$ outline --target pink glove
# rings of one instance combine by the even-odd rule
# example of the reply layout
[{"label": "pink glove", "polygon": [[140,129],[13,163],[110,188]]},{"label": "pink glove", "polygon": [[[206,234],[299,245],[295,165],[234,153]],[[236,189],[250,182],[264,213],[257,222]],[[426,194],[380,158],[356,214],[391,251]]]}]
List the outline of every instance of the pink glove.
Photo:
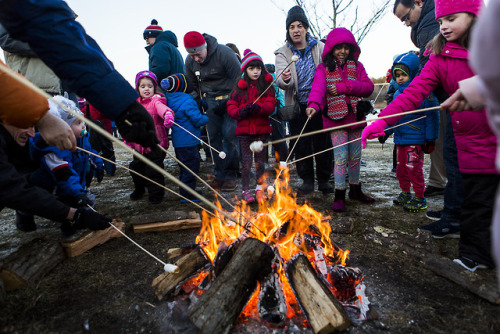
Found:
[{"label": "pink glove", "polygon": [[173,125],[174,121],[174,117],[173,113],[169,112],[166,112],[164,116],[164,126],[168,128],[169,128]]},{"label": "pink glove", "polygon": [[386,121],[382,119],[378,119],[372,123],[364,129],[361,136],[363,149],[365,149],[367,144],[367,139],[372,139],[380,137],[385,135],[384,130],[388,125]]}]

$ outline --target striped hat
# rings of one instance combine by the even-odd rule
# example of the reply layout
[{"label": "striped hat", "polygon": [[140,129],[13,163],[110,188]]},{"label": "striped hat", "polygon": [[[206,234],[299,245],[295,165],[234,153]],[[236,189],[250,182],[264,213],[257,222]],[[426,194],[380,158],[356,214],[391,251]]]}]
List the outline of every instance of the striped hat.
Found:
[{"label": "striped hat", "polygon": [[241,71],[243,72],[249,63],[255,60],[261,61],[263,69],[264,67],[264,63],[262,58],[257,54],[249,49],[246,49],[244,52],[244,56],[241,62]]},{"label": "striped hat", "polygon": [[146,39],[151,37],[155,38],[163,31],[162,27],[158,25],[158,21],[155,19],[154,18],[151,22],[151,25],[150,25],[144,30],[143,35],[144,39],[146,40]]},{"label": "striped hat", "polygon": [[177,73],[179,74],[174,74],[169,76],[161,81],[161,88],[170,93],[177,92],[189,92],[188,85],[185,75],[181,73]]}]

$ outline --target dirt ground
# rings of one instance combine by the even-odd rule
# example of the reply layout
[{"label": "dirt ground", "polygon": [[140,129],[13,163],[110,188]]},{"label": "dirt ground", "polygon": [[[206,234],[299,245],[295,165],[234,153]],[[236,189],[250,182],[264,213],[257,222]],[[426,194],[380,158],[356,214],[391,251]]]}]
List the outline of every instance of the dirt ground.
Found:
[{"label": "dirt ground", "polygon": [[[391,249],[366,238],[367,228],[381,226],[417,236],[417,226],[429,223],[424,213],[412,214],[404,212],[402,208],[393,206],[392,199],[400,192],[397,180],[389,176],[392,158],[392,143],[382,145],[373,141],[363,153],[363,160],[368,164],[360,170],[364,189],[378,200],[372,205],[365,205],[348,200],[346,213],[332,215],[333,221],[338,217],[352,217],[355,222],[353,233],[333,235],[334,242],[351,251],[348,266],[359,267],[366,276],[365,281],[370,301],[380,318],[348,329],[349,333],[500,333],[500,307],[491,304],[458,285],[427,270],[414,253]],[[185,314],[171,314],[172,304],[167,300],[158,302],[151,286],[152,280],[162,272],[162,266],[137,248],[125,238],[118,238],[93,249],[78,257],[65,260],[37,284],[25,290],[7,292],[5,307],[0,312],[0,332],[5,333],[188,333],[193,332],[190,326],[173,328],[167,326],[172,316],[182,320]],[[167,194],[160,205],[150,205],[146,199],[134,203],[127,198],[132,190],[131,178],[126,170],[118,169],[114,177],[105,177],[103,182],[92,187],[97,196],[97,211],[112,216],[120,216],[126,223],[134,216],[168,210],[194,210],[191,205],[181,204],[175,195]],[[16,230],[13,210],[3,210],[0,215],[0,258],[6,256],[31,239],[42,236],[57,240],[61,238],[57,224],[37,217],[38,231],[25,233]],[[169,248],[193,244],[198,230],[135,234],[128,224],[125,231],[135,240],[161,259],[165,258]],[[329,214],[333,196],[316,192],[305,199],[318,211]],[[459,243],[455,240],[430,240],[451,261],[457,254]],[[289,328],[266,328],[262,325],[252,333],[297,333],[311,331]],[[177,164],[170,158],[166,158],[166,171],[178,176]],[[429,209],[439,209],[442,205],[442,197],[428,198]],[[118,148],[117,162],[127,166],[131,157]],[[203,161],[201,174],[206,180],[211,172],[211,165]],[[480,272],[483,277],[493,281],[494,274],[492,270]],[[213,198],[206,187],[198,185],[201,192],[209,199]],[[228,199],[241,193],[238,189],[231,193],[223,193]],[[295,173],[291,179],[295,188],[300,184]],[[429,160],[427,155],[425,169],[427,174]]]}]

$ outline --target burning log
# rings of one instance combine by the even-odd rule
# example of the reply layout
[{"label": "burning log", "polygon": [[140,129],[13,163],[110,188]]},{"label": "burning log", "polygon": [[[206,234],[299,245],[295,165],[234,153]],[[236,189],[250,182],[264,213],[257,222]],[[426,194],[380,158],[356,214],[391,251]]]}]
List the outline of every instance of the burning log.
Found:
[{"label": "burning log", "polygon": [[156,213],[152,214],[132,217],[130,222],[133,227],[134,232],[139,233],[155,231],[175,231],[184,229],[199,228],[202,222],[199,214],[195,212],[186,212],[176,211],[170,212],[166,212]]},{"label": "burning log", "polygon": [[343,330],[350,326],[350,321],[344,309],[340,303],[335,297],[315,271],[306,256],[300,254],[287,262],[285,269],[287,278],[294,292],[298,302],[314,332],[315,333],[328,333]]},{"label": "burning log", "polygon": [[261,285],[261,289],[259,294],[257,308],[261,318],[270,323],[277,325],[281,324],[285,320],[287,313],[287,309],[286,302],[282,288],[281,281],[277,272],[276,273],[277,264],[273,266],[273,271],[267,276],[266,276]]},{"label": "burning log", "polygon": [[164,296],[170,294],[178,285],[210,263],[209,259],[206,256],[202,249],[198,247],[191,252],[180,258],[175,263],[179,268],[179,273],[169,273],[165,272],[161,274],[153,280],[152,285],[155,291],[155,294],[159,300],[162,300]]},{"label": "burning log", "polygon": [[264,243],[254,238],[246,238],[236,252],[233,257],[226,267],[215,280],[208,291],[201,296],[197,303],[191,306],[188,311],[188,316],[200,331],[202,333],[228,333],[231,328],[256,288],[258,280],[268,274],[271,268],[271,263],[274,257],[274,253],[271,247]]},{"label": "burning log", "polygon": [[248,233],[243,233],[240,237],[236,238],[231,244],[227,245],[227,241],[223,240],[220,244],[217,252],[213,262],[213,268],[214,276],[216,277],[222,272],[229,262],[238,248],[245,239],[248,238]]},{"label": "burning log", "polygon": [[10,290],[23,289],[34,284],[42,278],[61,262],[66,258],[64,251],[58,242],[41,238],[37,238],[22,246],[15,252],[8,256],[0,262],[0,278],[4,280],[6,290]]}]

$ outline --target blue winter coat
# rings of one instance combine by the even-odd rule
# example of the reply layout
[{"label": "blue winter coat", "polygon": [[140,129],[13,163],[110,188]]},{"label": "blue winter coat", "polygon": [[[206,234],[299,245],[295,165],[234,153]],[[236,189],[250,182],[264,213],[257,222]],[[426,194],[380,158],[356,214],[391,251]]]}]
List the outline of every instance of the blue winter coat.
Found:
[{"label": "blue winter coat", "polygon": [[[103,162],[101,158],[88,154],[78,150],[74,152],[67,150],[61,150],[54,146],[48,146],[39,133],[35,133],[35,138],[31,139],[30,152],[34,160],[40,161],[42,171],[42,175],[48,176],[44,181],[45,185],[49,179],[56,190],[56,195],[63,196],[76,197],[84,193],[86,189],[86,179],[87,175],[90,171],[90,167],[91,161],[98,169],[103,167]],[[64,180],[58,179],[55,175],[61,168],[54,168],[48,165],[44,157],[47,153],[54,153],[58,158],[67,162],[67,166],[61,166],[67,169]],[[96,151],[92,149],[87,136],[77,140],[77,146],[89,151],[96,153]]]},{"label": "blue winter coat", "polygon": [[168,76],[178,73],[185,73],[184,66],[184,61],[181,54],[177,48],[178,46],[176,35],[171,31],[164,31],[158,35],[154,44],[145,47],[149,54],[149,70],[153,72],[157,77],[157,82],[159,83]]},{"label": "blue winter coat", "polygon": [[[184,128],[182,129],[178,126],[174,124],[171,128],[171,137],[174,148],[185,147],[190,147],[198,145],[200,142],[201,133],[200,128],[208,123],[209,117],[201,113],[196,102],[192,96],[186,93],[180,92],[166,93],[167,105],[174,111],[175,117],[175,122]],[[197,139],[185,131],[184,129],[197,136]]]},{"label": "blue winter coat", "polygon": [[[386,134],[390,134],[394,133],[394,141],[396,145],[423,145],[427,141],[434,141],[438,138],[439,132],[439,109],[425,112],[407,115],[398,121],[395,126],[421,117],[425,115],[425,118],[400,126],[390,130],[385,130]],[[410,79],[402,85],[397,85],[398,89],[394,94],[394,99],[407,88],[419,71],[419,57],[412,53],[406,53],[399,56],[395,59],[394,64],[402,63],[408,66],[410,70]],[[432,94],[420,105],[419,109],[433,107],[439,105],[436,97]]]}]

